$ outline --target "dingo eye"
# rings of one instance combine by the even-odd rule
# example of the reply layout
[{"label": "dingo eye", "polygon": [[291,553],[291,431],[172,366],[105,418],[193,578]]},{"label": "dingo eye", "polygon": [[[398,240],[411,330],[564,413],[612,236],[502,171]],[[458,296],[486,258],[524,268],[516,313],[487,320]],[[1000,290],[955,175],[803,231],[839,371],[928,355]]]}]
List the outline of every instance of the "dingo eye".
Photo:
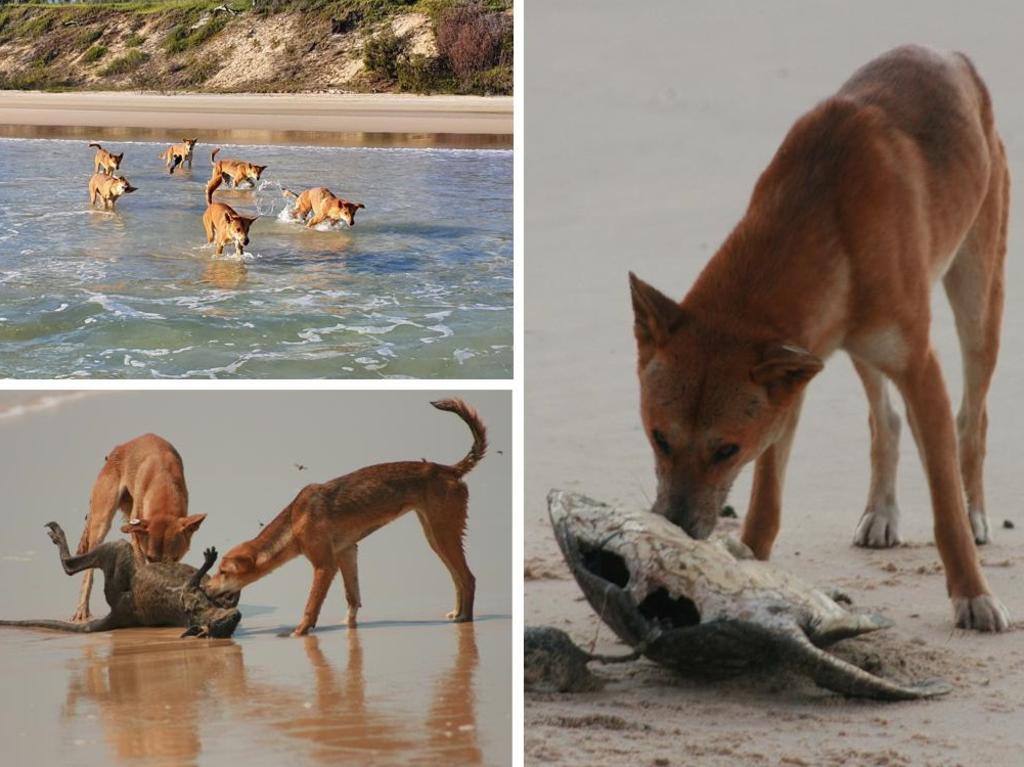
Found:
[{"label": "dingo eye", "polygon": [[668,456],[671,452],[671,448],[663,433],[657,430],[654,430],[651,436],[658,450],[664,455]]},{"label": "dingo eye", "polygon": [[739,450],[739,445],[729,443],[721,446],[714,451],[712,458],[712,463],[721,463],[731,458],[737,454]]}]

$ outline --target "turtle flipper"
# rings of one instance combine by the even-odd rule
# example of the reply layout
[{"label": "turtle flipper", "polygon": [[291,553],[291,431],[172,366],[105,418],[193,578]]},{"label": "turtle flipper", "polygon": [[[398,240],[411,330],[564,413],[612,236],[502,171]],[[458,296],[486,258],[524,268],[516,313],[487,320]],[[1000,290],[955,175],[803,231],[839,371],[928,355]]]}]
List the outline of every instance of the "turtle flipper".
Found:
[{"label": "turtle flipper", "polygon": [[780,639],[782,659],[795,667],[807,672],[819,686],[852,697],[862,697],[883,700],[911,700],[932,697],[947,694],[954,688],[943,680],[929,680],[913,685],[901,685],[874,675],[838,658],[815,646],[797,626],[785,631],[785,637]]},{"label": "turtle flipper", "polygon": [[849,613],[844,611],[840,616],[824,620],[817,624],[808,626],[806,630],[810,640],[819,647],[825,647],[840,640],[891,627],[893,623],[890,619],[878,614]]}]

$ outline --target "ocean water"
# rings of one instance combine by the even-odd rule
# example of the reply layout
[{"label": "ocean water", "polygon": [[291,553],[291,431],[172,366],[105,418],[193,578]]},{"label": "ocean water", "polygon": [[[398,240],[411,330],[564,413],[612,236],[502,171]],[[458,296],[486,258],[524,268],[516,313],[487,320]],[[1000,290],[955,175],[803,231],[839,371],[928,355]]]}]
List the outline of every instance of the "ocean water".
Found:
[{"label": "ocean water", "polygon": [[[227,377],[256,378],[495,378],[512,376],[512,152],[507,150],[384,148],[223,144],[219,158],[237,158],[268,166],[257,190],[218,192],[216,199],[247,215],[259,215],[241,259],[228,248],[220,258],[206,242],[201,218],[205,207],[203,192],[210,170],[210,144],[198,144],[193,169],[168,175],[158,155],[166,144],[140,141],[101,142],[113,152],[126,152],[121,171],[139,190],[119,200],[117,213],[90,210],[86,192],[94,151],[80,140],[0,139],[0,376],[24,378],[130,378]],[[320,225],[315,231],[289,219],[281,187],[297,190],[325,185],[341,197],[365,203],[353,227]]]}]

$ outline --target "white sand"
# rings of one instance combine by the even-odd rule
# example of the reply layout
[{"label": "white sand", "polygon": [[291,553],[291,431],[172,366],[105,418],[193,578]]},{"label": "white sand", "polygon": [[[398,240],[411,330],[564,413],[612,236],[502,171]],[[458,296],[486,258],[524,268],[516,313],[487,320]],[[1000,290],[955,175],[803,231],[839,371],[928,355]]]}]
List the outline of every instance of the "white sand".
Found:
[{"label": "white sand", "polygon": [[[597,634],[599,651],[622,649],[595,619],[562,565],[545,518],[544,497],[550,487],[577,488],[603,500],[646,504],[654,495],[651,452],[640,429],[627,271],[632,271],[679,298],[744,210],[753,184],[795,117],[835,90],[856,67],[895,44],[918,42],[968,51],[989,85],[1015,179],[1024,178],[1024,104],[1020,97],[1020,29],[1024,8],[1011,2],[986,2],[984,12],[966,4],[913,2],[644,3],[530,2],[527,18],[527,387],[526,500],[527,624],[558,624],[584,644]],[[868,473],[867,405],[847,358],[837,355],[811,385],[790,465],[776,562],[812,581],[846,588],[859,605],[887,613],[898,626],[874,642],[884,657],[902,656],[952,680],[957,690],[944,701],[888,705],[844,701],[773,675],[712,685],[679,679],[647,663],[603,672],[614,680],[604,692],[579,696],[527,696],[526,727],[528,762],[559,764],[1011,765],[1020,763],[1024,660],[1020,631],[989,637],[954,630],[932,537],[927,487],[908,430],[902,444],[899,492],[907,548],[878,553],[849,545],[866,497]],[[982,551],[987,579],[1019,622],[1024,622],[1024,483],[1019,436],[1024,430],[1024,282],[1019,205],[1013,206],[1003,349],[991,396],[987,492],[996,540]],[[961,391],[958,350],[950,312],[939,290],[934,331],[954,401]],[[749,489],[749,470],[729,499],[743,514]],[[1002,530],[1003,519],[1014,519],[1018,529]]]}]

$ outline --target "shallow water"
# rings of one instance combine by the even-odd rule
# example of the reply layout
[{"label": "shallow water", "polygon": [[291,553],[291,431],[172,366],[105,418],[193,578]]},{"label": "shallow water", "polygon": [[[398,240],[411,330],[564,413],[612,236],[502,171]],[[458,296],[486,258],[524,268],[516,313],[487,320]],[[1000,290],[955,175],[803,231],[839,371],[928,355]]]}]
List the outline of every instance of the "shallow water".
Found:
[{"label": "shallow water", "polygon": [[[19,377],[405,377],[486,378],[512,375],[512,154],[503,150],[402,149],[224,144],[220,155],[268,165],[259,190],[218,192],[218,198],[245,215],[262,215],[252,228],[246,255],[215,257],[205,238],[201,221],[211,145],[198,144],[193,170],[168,176],[158,156],[164,143],[120,141],[104,147],[126,154],[121,171],[139,190],[121,199],[116,214],[89,210],[86,189],[94,152],[81,141],[0,138],[0,375]],[[324,185],[343,197],[366,203],[354,226],[312,231],[285,218],[281,186],[296,190]]]}]

